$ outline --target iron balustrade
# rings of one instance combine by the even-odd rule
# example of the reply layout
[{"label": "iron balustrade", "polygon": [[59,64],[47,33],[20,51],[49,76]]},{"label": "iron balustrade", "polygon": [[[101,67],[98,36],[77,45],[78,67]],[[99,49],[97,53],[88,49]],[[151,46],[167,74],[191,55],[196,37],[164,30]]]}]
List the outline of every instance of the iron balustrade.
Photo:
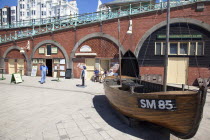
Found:
[{"label": "iron balustrade", "polygon": [[[31,28],[31,30],[28,30],[28,29],[24,31],[22,30],[7,34],[3,35],[0,35],[0,43],[4,43],[33,36],[45,33],[49,33],[55,31],[61,30],[67,28],[75,28],[75,26],[78,26],[92,23],[99,22],[107,20],[126,16],[138,14],[157,10],[166,9],[167,7],[167,2],[161,2],[163,3],[154,4],[150,4],[142,6],[141,3],[137,6],[133,7],[130,3],[130,5],[120,7],[97,12],[78,15],[72,16],[74,17],[68,16],[57,18],[52,18],[40,19],[33,21],[26,21],[18,22],[8,25],[0,26],[0,29],[11,28],[17,28],[24,27]],[[171,7],[175,7],[194,3],[202,1],[210,1],[210,0],[191,0],[189,1],[171,1],[170,4]]]}]

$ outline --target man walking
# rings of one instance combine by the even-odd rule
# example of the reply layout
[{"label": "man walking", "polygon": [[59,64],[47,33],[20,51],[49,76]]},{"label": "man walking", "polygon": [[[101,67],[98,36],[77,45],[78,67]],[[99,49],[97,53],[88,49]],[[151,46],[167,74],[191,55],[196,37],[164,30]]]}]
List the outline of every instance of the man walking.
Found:
[{"label": "man walking", "polygon": [[41,84],[45,83],[46,75],[48,72],[48,68],[45,63],[42,63],[41,68],[40,66],[41,74],[41,83],[40,81]]}]

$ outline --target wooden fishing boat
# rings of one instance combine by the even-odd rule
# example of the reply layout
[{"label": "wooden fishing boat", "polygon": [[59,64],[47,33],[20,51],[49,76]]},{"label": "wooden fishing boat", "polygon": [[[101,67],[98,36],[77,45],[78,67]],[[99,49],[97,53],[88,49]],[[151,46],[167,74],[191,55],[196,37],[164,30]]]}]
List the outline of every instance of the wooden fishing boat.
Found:
[{"label": "wooden fishing boat", "polygon": [[113,107],[124,115],[128,117],[135,118],[139,120],[146,121],[159,125],[168,129],[177,136],[181,138],[189,138],[193,137],[196,133],[202,118],[203,109],[205,102],[207,90],[207,86],[204,84],[200,86],[200,90],[198,91],[183,90],[182,88],[167,86],[167,91],[163,93],[163,84],[155,82],[153,83],[141,80],[137,78],[139,73],[139,66],[136,58],[134,54],[130,51],[125,53],[122,59],[121,68],[122,74],[121,78],[112,76],[113,77],[106,77],[104,82],[105,94],[109,101]]}]

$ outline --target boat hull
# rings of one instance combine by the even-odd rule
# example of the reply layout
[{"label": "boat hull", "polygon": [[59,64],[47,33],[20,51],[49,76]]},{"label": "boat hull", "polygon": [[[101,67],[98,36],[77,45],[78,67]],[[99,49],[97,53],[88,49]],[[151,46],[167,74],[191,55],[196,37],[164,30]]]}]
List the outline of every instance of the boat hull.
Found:
[{"label": "boat hull", "polygon": [[[202,113],[198,114],[199,107],[201,98],[199,92],[193,91],[174,91],[162,92],[140,93],[132,93],[129,91],[125,91],[121,90],[117,87],[112,87],[105,82],[104,81],[105,94],[109,101],[115,109],[119,111],[126,116],[138,119],[138,120],[147,121],[161,126],[167,128],[173,132],[173,133],[181,138],[189,138],[195,135],[197,131]],[[151,109],[139,108],[139,102],[141,99],[154,100],[174,100],[176,105],[175,110],[165,110]]]}]

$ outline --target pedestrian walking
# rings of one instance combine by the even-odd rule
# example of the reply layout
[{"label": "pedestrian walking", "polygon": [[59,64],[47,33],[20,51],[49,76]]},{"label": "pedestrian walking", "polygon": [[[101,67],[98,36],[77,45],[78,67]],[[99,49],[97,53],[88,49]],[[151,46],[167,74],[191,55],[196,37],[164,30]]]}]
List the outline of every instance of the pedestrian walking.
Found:
[{"label": "pedestrian walking", "polygon": [[47,72],[48,74],[48,68],[45,63],[42,63],[41,67],[40,65],[41,75],[41,79],[40,83],[42,84],[45,83],[46,77]]}]

